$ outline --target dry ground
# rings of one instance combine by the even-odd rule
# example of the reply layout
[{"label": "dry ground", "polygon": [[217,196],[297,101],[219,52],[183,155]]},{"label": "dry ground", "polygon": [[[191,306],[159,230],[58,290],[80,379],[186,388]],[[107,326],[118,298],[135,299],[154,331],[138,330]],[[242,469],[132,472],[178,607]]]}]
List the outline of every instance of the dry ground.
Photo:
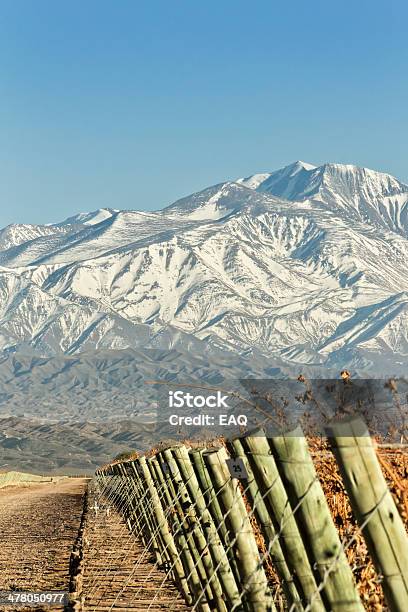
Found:
[{"label": "dry ground", "polygon": [[83,507],[83,497],[86,486],[86,479],[67,479],[58,482],[22,487],[10,487],[0,490],[0,590],[68,590],[69,578],[69,559],[73,544],[77,535]]}]

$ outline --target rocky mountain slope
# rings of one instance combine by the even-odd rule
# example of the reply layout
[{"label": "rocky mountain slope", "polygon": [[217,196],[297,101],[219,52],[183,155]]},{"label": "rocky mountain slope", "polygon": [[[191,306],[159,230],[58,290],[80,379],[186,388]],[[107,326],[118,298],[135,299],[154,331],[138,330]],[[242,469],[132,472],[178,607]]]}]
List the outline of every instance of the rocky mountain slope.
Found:
[{"label": "rocky mountain slope", "polygon": [[70,421],[48,422],[17,417],[0,418],[0,459],[6,470],[17,469],[35,473],[74,474],[94,473],[95,469],[123,452],[135,450],[135,448],[147,450],[149,443],[153,444],[153,436],[149,436],[149,428],[140,426],[133,420],[123,420],[119,419],[114,422],[74,422]]},{"label": "rocky mountain slope", "polygon": [[[372,376],[405,373],[408,351],[408,186],[387,174],[348,165],[328,164],[318,167],[300,161],[285,168],[215,185],[155,212],[125,211],[106,209],[77,215],[61,222],[43,226],[13,225],[0,231],[0,350],[4,352],[0,365],[0,408],[11,413],[27,393],[43,406],[44,389],[54,394],[55,381],[63,381],[60,391],[64,400],[76,389],[86,405],[85,379],[93,380],[105,401],[116,385],[100,376],[102,361],[122,392],[131,353],[137,382],[153,376],[189,378],[292,375],[308,369],[312,374],[325,376],[344,367]],[[37,373],[50,369],[44,379]]]}]

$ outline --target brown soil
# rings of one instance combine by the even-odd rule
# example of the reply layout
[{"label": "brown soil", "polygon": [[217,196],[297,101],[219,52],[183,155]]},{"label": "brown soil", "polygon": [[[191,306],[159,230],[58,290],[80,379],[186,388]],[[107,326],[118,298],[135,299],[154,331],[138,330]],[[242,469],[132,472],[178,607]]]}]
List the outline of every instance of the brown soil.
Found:
[{"label": "brown soil", "polygon": [[[20,487],[10,487],[0,490],[0,590],[6,591],[13,590],[35,591],[58,590],[67,591],[69,583],[69,557],[78,531],[83,505],[83,497],[86,486],[86,479],[64,479],[58,482]],[[0,610],[12,609],[0,606]],[[30,608],[38,612],[40,607]]]},{"label": "brown soil", "polygon": [[167,610],[181,611],[190,610],[184,603],[177,589],[164,570],[158,568],[151,553],[146,552],[142,543],[135,534],[131,534],[122,516],[104,499],[99,499],[100,509],[96,515],[92,507],[96,498],[91,495],[86,524],[84,542],[84,576],[83,587],[85,611],[109,612],[139,612],[143,611],[160,612]]}]

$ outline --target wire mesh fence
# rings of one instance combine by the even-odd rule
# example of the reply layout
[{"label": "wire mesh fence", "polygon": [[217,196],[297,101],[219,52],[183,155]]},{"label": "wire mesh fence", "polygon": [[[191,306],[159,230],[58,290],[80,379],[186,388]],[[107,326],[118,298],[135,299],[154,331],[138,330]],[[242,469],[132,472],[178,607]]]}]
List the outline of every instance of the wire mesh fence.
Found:
[{"label": "wire mesh fence", "polygon": [[[106,521],[112,508],[125,518],[122,529],[125,544],[120,552],[113,550],[88,579],[86,592],[77,591],[77,606],[86,607],[103,576],[105,581],[115,566],[115,555],[129,556],[141,542],[143,551],[129,566],[115,597],[105,609],[113,609],[128,585],[139,574],[144,560],[153,556],[154,561],[131,595],[137,602],[159,568],[162,577],[143,607],[156,611],[163,595],[167,593],[166,610],[180,609],[181,601],[191,610],[210,612],[296,610],[313,611],[408,610],[408,540],[405,511],[407,500],[402,470],[407,469],[405,448],[398,448],[395,464],[389,462],[369,435],[362,435],[362,421],[352,418],[335,425],[327,443],[311,444],[300,429],[289,434],[268,438],[260,431],[239,437],[218,448],[191,448],[182,444],[157,451],[154,455],[108,466],[98,471],[91,488],[90,509],[95,521]],[[178,587],[170,601],[167,596],[170,582]],[[322,464],[330,475],[322,479]]]}]

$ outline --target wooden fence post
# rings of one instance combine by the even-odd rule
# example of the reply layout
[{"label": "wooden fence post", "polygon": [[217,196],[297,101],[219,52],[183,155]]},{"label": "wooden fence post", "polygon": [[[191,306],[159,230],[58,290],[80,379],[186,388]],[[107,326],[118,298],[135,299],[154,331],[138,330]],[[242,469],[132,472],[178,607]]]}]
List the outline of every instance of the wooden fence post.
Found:
[{"label": "wooden fence post", "polygon": [[277,533],[257,483],[240,439],[236,438],[230,442],[236,456],[243,460],[248,476],[247,483],[249,495],[254,512],[265,539],[265,544],[270,546],[270,555],[272,563],[280,579],[282,588],[289,608],[293,607],[294,610],[303,610],[303,606],[292,575],[286,562]]},{"label": "wooden fence post", "polygon": [[[180,554],[184,561],[187,579],[191,582],[191,589],[195,603],[203,589],[205,596],[200,601],[199,609],[205,612],[210,612],[210,604],[213,598],[213,592],[208,580],[203,561],[198,552],[189,523],[184,512],[191,504],[188,494],[185,488],[180,486],[179,479],[176,474],[176,465],[170,451],[166,450],[157,455],[159,469],[163,474],[164,480],[169,490],[169,494],[171,499],[171,503],[174,508],[173,516],[176,521],[174,536],[176,542],[179,546]],[[164,465],[168,471],[163,472]]]},{"label": "wooden fence post", "polygon": [[125,469],[129,478],[129,485],[131,493],[129,500],[130,507],[129,516],[130,527],[131,531],[136,533],[137,537],[140,537],[145,547],[149,542],[146,540],[143,526],[140,520],[139,495],[136,478],[136,471],[134,468],[133,460],[125,464]]},{"label": "wooden fence post", "polygon": [[376,567],[381,576],[384,595],[390,609],[394,612],[406,612],[408,608],[408,535],[380,467],[373,442],[362,419],[358,417],[353,417],[344,421],[330,425],[329,429],[330,441],[357,521],[362,531],[371,556]]},{"label": "wooden fence post", "polygon": [[193,468],[187,448],[184,445],[175,449],[173,453],[186,487],[189,491],[190,497],[195,502],[195,510],[198,516],[213,562],[213,570],[222,585],[225,598],[229,608],[226,608],[225,603],[220,605],[221,609],[229,609],[235,605],[241,605],[241,600],[240,595],[224,548],[222,544],[210,512],[207,506],[196,475]]},{"label": "wooden fence post", "polygon": [[[137,508],[139,512],[138,518],[145,542],[149,549],[153,548],[156,558],[156,562],[160,567],[165,560],[170,560],[170,556],[161,538],[160,530],[157,530],[157,522],[155,521],[153,512],[151,508],[151,500],[148,488],[146,487],[138,470],[141,469],[137,459],[130,464],[133,471],[133,476],[136,492]],[[146,499],[150,500],[150,504],[146,504]]]},{"label": "wooden fence post", "polygon": [[[171,510],[168,516],[168,521],[181,563],[182,562],[186,579],[193,597],[193,603],[195,602],[201,589],[202,581],[198,568],[195,562],[194,546],[189,540],[189,534],[184,523],[183,511],[180,502],[177,498],[177,493],[170,473],[165,473],[162,468],[163,464],[163,458],[159,454],[147,460],[150,467],[156,474],[155,479],[163,489],[166,511]],[[207,598],[201,604],[200,608],[205,612],[210,612],[207,603]],[[204,571],[201,565],[200,570]]]},{"label": "wooden fence post", "polygon": [[318,571],[322,585],[321,594],[327,608],[334,611],[346,609],[351,612],[365,612],[354,581],[352,572],[343,548],[309,451],[307,441],[301,428],[299,427],[285,435],[271,438],[270,442],[293,507],[299,506],[294,515],[300,529],[306,549],[313,560],[313,565]]},{"label": "wooden fence post", "polygon": [[172,535],[169,529],[167,520],[157,491],[155,486],[145,457],[141,457],[138,461],[144,476],[145,483],[148,488],[152,505],[157,522],[157,526],[165,545],[165,549],[169,555],[180,587],[188,605],[193,603],[188,585],[186,579],[183,565],[180,560],[176,546]]},{"label": "wooden fence post", "polygon": [[189,489],[186,485],[180,471],[179,466],[174,456],[178,448],[164,450],[163,454],[166,459],[171,471],[172,479],[175,485],[177,494],[180,498],[181,505],[180,509],[183,515],[183,521],[194,560],[195,567],[200,570],[202,581],[202,586],[208,593],[210,607],[215,607],[220,612],[226,612],[226,608],[222,595],[223,595],[217,572],[214,569],[213,561],[211,556],[208,542],[205,536],[196,510],[194,497],[190,495]]},{"label": "wooden fence post", "polygon": [[239,485],[238,481],[231,478],[226,462],[228,456],[224,447],[218,450],[209,450],[204,453],[204,459],[213,478],[215,488],[218,493],[224,512],[224,519],[231,533],[241,576],[246,592],[242,600],[248,603],[249,609],[254,612],[263,612],[276,610],[270,591],[265,573],[260,559],[260,555],[250,520],[248,516]]},{"label": "wooden fence post", "polygon": [[276,531],[279,535],[281,544],[287,563],[297,587],[298,592],[302,599],[302,603],[306,606],[310,603],[312,612],[324,612],[324,605],[318,592],[314,573],[309,560],[286,490],[282,481],[268,441],[263,432],[259,431],[241,438],[255,476],[261,491],[264,500],[274,521]]},{"label": "wooden fence post", "polygon": [[122,513],[127,523],[129,530],[132,531],[132,519],[133,507],[131,494],[132,492],[131,480],[125,463],[119,463],[118,467],[121,478],[126,482],[124,489],[121,496],[122,500],[126,500],[127,504],[123,504]]},{"label": "wooden fence post", "polygon": [[[163,459],[160,454],[148,460],[151,469],[153,468],[156,474],[156,479],[165,492],[166,513],[170,508],[171,512],[168,515],[168,521],[175,544],[177,548],[179,557],[183,565],[186,579],[193,597],[193,603],[195,602],[201,590],[203,582],[206,583],[204,570],[202,564],[199,568],[196,562],[196,556],[197,552],[189,534],[188,527],[185,523],[184,515],[178,494],[173,481],[172,476],[169,472],[165,473],[162,468],[163,464]],[[202,601],[199,609],[203,612],[210,612],[208,605],[208,597]],[[211,591],[207,588],[207,596],[211,598]]]},{"label": "wooden fence post", "polygon": [[229,536],[227,528],[225,524],[222,509],[205,462],[203,456],[205,451],[202,449],[192,449],[189,454],[192,461],[193,467],[205,500],[214,522],[217,532],[222,540],[231,569],[237,585],[240,584],[241,579],[236,559],[232,551],[229,546]]}]

